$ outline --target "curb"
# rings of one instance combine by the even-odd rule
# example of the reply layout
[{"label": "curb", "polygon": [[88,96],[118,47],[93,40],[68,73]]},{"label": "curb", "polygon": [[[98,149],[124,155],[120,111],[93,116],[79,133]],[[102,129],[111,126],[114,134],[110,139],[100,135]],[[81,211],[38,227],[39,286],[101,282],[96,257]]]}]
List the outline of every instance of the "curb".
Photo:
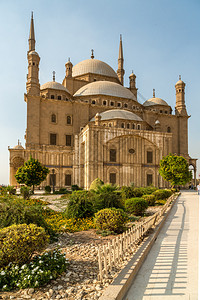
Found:
[{"label": "curb", "polygon": [[112,284],[109,285],[103,293],[99,300],[122,300],[128,291],[130,287],[140,268],[145,260],[153,245],[169,214],[171,210],[179,196],[179,194],[176,199],[175,198],[173,202],[161,221],[156,227],[153,234],[149,235],[149,236],[145,241],[141,243],[140,247],[126,266],[122,269],[118,275],[114,280]]}]

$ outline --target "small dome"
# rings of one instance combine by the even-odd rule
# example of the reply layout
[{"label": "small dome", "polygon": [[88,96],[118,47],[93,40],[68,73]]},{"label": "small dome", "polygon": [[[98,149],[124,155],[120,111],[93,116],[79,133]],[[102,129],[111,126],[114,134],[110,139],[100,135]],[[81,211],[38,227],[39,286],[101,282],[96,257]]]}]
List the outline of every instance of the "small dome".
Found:
[{"label": "small dome", "polygon": [[109,65],[102,61],[95,59],[87,59],[75,65],[72,69],[72,76],[74,77],[83,75],[89,73],[102,75],[110,77],[113,77],[118,79],[118,77],[115,71]]},{"label": "small dome", "polygon": [[97,81],[88,84],[80,88],[74,95],[74,97],[86,96],[95,95],[103,95],[112,96],[116,97],[129,99],[137,101],[136,100],[136,99],[132,92],[126,88],[119,84],[113,82],[107,81]]},{"label": "small dome", "polygon": [[160,98],[154,97],[152,98],[151,98],[143,103],[144,106],[149,106],[158,105],[169,106],[167,103],[167,102]]},{"label": "small dome", "polygon": [[96,115],[94,116],[99,117],[100,115],[100,113],[96,113]]},{"label": "small dome", "polygon": [[181,80],[179,80],[175,85],[175,86],[178,85],[185,85],[185,83]]},{"label": "small dome", "polygon": [[[121,109],[111,109],[113,110],[108,110],[101,113],[100,114],[102,122],[104,120],[119,119],[130,120],[139,121],[143,121],[139,116],[129,111],[128,111]],[[95,120],[94,116],[90,121],[95,121]]]},{"label": "small dome", "polygon": [[37,52],[35,51],[31,51],[30,50],[29,55],[35,55],[39,56]]},{"label": "small dome", "polygon": [[70,94],[67,88],[65,87],[61,84],[57,82],[53,81],[49,82],[48,82],[44,84],[40,87],[40,90],[50,89],[61,90],[66,92]]},{"label": "small dome", "polygon": [[160,125],[160,121],[158,120],[156,120],[155,123],[155,125]]}]

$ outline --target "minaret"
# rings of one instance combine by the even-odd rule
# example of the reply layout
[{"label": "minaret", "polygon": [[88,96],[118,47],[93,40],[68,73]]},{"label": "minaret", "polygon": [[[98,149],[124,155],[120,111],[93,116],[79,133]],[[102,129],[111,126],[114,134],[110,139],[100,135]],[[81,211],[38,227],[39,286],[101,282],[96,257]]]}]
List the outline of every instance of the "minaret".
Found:
[{"label": "minaret", "polygon": [[131,92],[135,95],[137,101],[137,95],[136,80],[136,76],[133,72],[133,70],[131,74],[129,77],[129,88]]},{"label": "minaret", "polygon": [[29,42],[29,50],[27,54],[28,64],[28,70],[26,87],[27,89],[27,94],[38,96],[40,95],[39,73],[39,66],[40,58],[38,54],[35,50],[35,40],[34,25],[33,14],[32,12],[30,29]]},{"label": "minaret", "polygon": [[33,13],[32,11],[31,18],[31,23],[30,28],[29,41],[28,39],[29,43],[29,52],[35,50],[35,41],[34,26]]},{"label": "minaret", "polygon": [[179,80],[176,84],[175,86],[176,92],[176,100],[175,113],[176,115],[187,116],[187,112],[185,102],[185,86],[186,84],[181,80],[181,76],[179,74]]},{"label": "minaret", "polygon": [[73,64],[71,63],[70,58],[68,58],[68,62],[65,64],[66,70],[66,77],[72,77],[72,70]]},{"label": "minaret", "polygon": [[123,54],[122,39],[122,35],[120,35],[120,39],[119,52],[118,63],[118,67],[117,74],[120,81],[123,86],[124,83],[124,78],[125,70],[123,68],[124,61]]}]

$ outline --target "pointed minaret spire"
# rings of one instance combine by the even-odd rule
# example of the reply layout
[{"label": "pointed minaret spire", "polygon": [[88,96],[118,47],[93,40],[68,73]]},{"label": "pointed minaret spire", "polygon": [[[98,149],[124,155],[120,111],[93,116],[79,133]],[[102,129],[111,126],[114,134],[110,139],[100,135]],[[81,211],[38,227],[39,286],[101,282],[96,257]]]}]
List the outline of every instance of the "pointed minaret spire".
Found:
[{"label": "pointed minaret spire", "polygon": [[31,18],[30,32],[29,37],[29,52],[35,50],[35,39],[34,26],[33,13],[32,11]]},{"label": "pointed minaret spire", "polygon": [[120,40],[119,51],[119,55],[118,59],[122,59],[124,61],[123,57],[123,53],[122,40],[122,36],[120,33]]},{"label": "pointed minaret spire", "polygon": [[94,51],[95,50],[91,49],[91,59],[94,59]]},{"label": "pointed minaret spire", "polygon": [[120,39],[119,52],[118,63],[118,67],[117,74],[120,81],[123,86],[124,80],[124,74],[125,72],[123,68],[124,61],[123,54],[122,38],[122,36],[120,33]]},{"label": "pointed minaret spire", "polygon": [[53,80],[55,83],[55,73],[57,72],[53,71]]},{"label": "pointed minaret spire", "polygon": [[27,54],[28,64],[28,70],[26,87],[27,89],[27,94],[38,96],[40,95],[39,73],[39,66],[40,58],[38,54],[35,50],[35,36],[34,29],[33,12],[31,16],[31,21],[29,39],[29,49]]},{"label": "pointed minaret spire", "polygon": [[153,89],[153,98],[155,98],[155,89]]}]

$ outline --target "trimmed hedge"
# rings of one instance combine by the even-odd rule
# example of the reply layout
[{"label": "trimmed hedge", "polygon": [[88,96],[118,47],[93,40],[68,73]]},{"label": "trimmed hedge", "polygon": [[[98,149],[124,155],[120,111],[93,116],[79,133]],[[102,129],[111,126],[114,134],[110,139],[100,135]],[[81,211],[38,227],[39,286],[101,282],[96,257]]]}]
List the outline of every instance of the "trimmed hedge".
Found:
[{"label": "trimmed hedge", "polygon": [[172,195],[172,191],[168,189],[162,189],[160,190],[156,190],[154,193],[153,191],[153,195],[155,195],[155,199],[158,200],[163,200],[170,197]]},{"label": "trimmed hedge", "polygon": [[95,224],[97,229],[102,230],[107,230],[119,233],[122,232],[126,222],[128,221],[127,215],[125,213],[122,209],[111,208],[107,208],[101,210],[95,214]]},{"label": "trimmed hedge", "polygon": [[0,268],[7,265],[11,262],[15,264],[19,264],[20,265],[28,262],[36,251],[40,251],[44,249],[48,242],[49,238],[46,234],[44,229],[33,224],[28,225],[24,224],[18,225],[12,225],[8,227],[4,228],[0,230]]},{"label": "trimmed hedge", "polygon": [[136,215],[142,215],[147,208],[148,207],[148,203],[145,199],[141,198],[130,198],[132,199],[127,199],[125,202],[125,207],[128,212]]},{"label": "trimmed hedge", "polygon": [[144,198],[147,202],[149,207],[150,206],[154,206],[155,204],[156,198],[155,200],[155,195],[149,194],[151,195],[143,195],[143,200]]}]

